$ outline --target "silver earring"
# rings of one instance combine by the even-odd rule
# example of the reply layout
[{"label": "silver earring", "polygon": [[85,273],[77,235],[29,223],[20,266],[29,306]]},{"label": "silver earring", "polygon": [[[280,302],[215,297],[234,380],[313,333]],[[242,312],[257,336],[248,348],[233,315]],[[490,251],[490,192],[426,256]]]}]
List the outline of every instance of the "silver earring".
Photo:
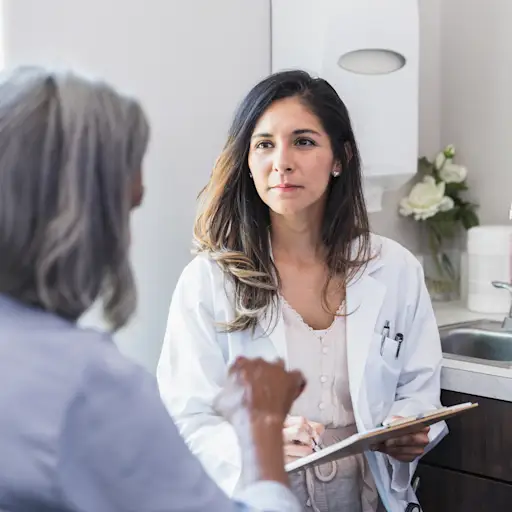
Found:
[{"label": "silver earring", "polygon": [[253,176],[251,172],[250,173],[249,171],[249,176],[252,180]]},{"label": "silver earring", "polygon": [[336,170],[332,172],[332,175],[335,179],[336,178],[340,175],[340,171]]}]

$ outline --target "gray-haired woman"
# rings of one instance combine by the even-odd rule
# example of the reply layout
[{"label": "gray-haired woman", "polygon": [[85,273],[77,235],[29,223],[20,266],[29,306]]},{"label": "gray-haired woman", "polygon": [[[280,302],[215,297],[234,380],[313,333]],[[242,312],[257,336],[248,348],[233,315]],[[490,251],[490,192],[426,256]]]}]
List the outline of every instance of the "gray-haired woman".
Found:
[{"label": "gray-haired woman", "polygon": [[241,438],[247,463],[245,496],[238,503],[228,499],[206,475],[200,463],[190,454],[160,400],[153,377],[118,353],[109,334],[79,328],[75,322],[98,298],[103,301],[105,315],[114,330],[126,324],[135,306],[135,289],[128,258],[130,210],[142,201],[141,166],[148,138],[148,124],[140,106],[103,83],[88,81],[71,74],[54,74],[38,68],[23,68],[0,76],[0,508],[14,512],[41,510],[108,512],[126,511],[240,511],[252,506],[260,509],[297,511],[300,507],[286,485],[283,460],[282,423],[303,382],[301,375],[287,373],[282,365],[241,359],[235,364],[217,407],[229,417]]}]

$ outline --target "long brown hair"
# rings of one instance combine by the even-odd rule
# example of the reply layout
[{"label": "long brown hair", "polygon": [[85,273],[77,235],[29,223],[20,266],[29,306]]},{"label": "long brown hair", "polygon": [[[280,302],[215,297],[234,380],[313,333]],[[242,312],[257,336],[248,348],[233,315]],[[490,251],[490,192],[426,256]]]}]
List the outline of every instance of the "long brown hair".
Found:
[{"label": "long brown hair", "polygon": [[[313,78],[306,72],[297,70],[273,74],[256,85],[243,100],[235,114],[225,146],[214,167],[210,180],[199,196],[200,204],[194,227],[195,251],[209,254],[235,283],[235,319],[225,327],[229,333],[255,327],[260,316],[270,307],[275,311],[279,286],[279,276],[271,257],[269,237],[270,217],[268,207],[260,198],[250,177],[248,158],[251,136],[260,117],[273,102],[290,97],[298,97],[320,120],[330,139],[335,160],[340,162],[343,170],[340,176],[330,181],[321,231],[325,247],[328,278],[323,295],[323,305],[327,307],[327,287],[333,276],[341,276],[347,283],[369,259],[370,249],[369,224],[362,187],[360,158],[348,112],[343,102],[329,83],[319,78]],[[357,240],[357,251],[353,251],[353,242]]]}]

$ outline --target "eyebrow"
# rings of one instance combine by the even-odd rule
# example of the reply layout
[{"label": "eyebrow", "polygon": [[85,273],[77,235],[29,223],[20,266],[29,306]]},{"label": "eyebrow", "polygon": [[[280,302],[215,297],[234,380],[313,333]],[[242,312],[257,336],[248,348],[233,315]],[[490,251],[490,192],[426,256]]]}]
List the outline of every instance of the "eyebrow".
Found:
[{"label": "eyebrow", "polygon": [[[318,132],[312,129],[304,128],[306,129],[298,129],[293,131],[292,134],[294,135],[311,134],[319,136],[321,136],[322,135]],[[254,134],[251,138],[258,138],[262,137],[271,138],[273,134],[266,132],[262,133],[258,133]]]}]

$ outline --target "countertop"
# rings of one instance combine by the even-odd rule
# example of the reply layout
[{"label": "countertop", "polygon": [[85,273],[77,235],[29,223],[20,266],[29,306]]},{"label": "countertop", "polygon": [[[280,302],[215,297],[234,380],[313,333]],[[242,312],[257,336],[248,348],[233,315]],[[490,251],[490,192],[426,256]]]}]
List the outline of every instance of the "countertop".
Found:
[{"label": "countertop", "polygon": [[[442,389],[470,394],[512,402],[512,368],[505,368],[444,357],[441,378],[441,385]],[[454,302],[450,303],[433,303],[437,321],[439,326],[460,322],[481,319],[503,320],[505,314],[486,314],[471,312],[460,303]]]},{"label": "countertop", "polygon": [[437,302],[433,302],[434,309],[438,325],[441,326],[453,323],[467,321],[482,319],[489,319],[502,321],[506,314],[490,314],[473,312],[469,310],[460,302],[451,302],[445,303]]}]

